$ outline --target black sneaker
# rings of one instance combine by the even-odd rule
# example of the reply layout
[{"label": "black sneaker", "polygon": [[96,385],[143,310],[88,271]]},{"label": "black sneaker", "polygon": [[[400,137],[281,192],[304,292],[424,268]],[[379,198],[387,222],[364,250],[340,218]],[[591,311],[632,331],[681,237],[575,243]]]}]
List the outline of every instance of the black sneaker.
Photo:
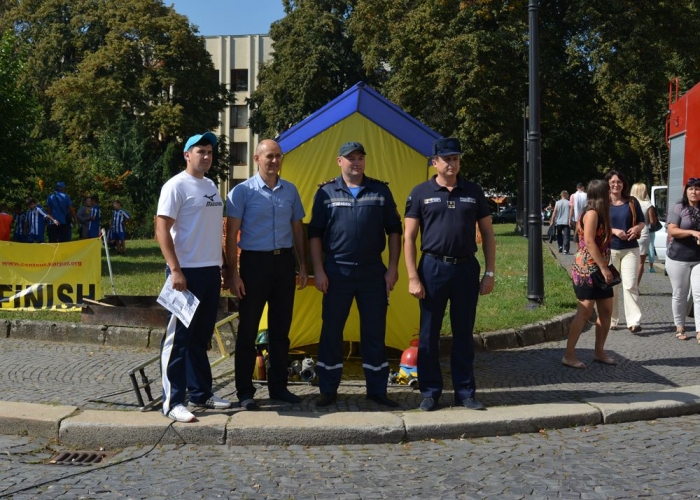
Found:
[{"label": "black sneaker", "polygon": [[240,403],[241,408],[245,410],[252,411],[254,411],[258,409],[257,403],[256,403],[254,399],[250,398],[243,400]]},{"label": "black sneaker", "polygon": [[456,401],[456,406],[462,406],[468,409],[473,410],[481,410],[485,409],[484,405],[474,398],[466,398],[460,401]]},{"label": "black sneaker", "polygon": [[387,407],[396,408],[400,406],[398,403],[390,399],[384,394],[367,394],[366,399]]},{"label": "black sneaker", "polygon": [[337,393],[321,393],[316,400],[316,407],[326,407],[331,405],[335,403],[337,399]]},{"label": "black sneaker", "polygon": [[294,404],[298,404],[302,402],[302,398],[294,394],[287,389],[282,390],[284,391],[276,392],[270,392],[270,399],[283,401],[287,403]]},{"label": "black sneaker", "polygon": [[432,398],[424,398],[420,405],[420,409],[423,411],[433,411],[439,408],[439,402]]}]

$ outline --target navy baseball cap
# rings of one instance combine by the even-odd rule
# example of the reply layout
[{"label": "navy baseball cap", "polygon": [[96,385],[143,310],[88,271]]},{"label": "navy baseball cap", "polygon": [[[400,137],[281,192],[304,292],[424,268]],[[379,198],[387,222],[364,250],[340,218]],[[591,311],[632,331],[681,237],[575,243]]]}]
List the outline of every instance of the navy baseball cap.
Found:
[{"label": "navy baseball cap", "polygon": [[462,155],[461,148],[459,139],[455,138],[442,138],[434,141],[433,146],[433,156],[445,156],[459,154],[457,155]]},{"label": "navy baseball cap", "polygon": [[59,181],[61,182],[57,182],[56,187],[57,188],[65,188],[66,186],[65,182]]},{"label": "navy baseball cap", "polygon": [[189,151],[190,148],[198,144],[208,143],[215,147],[218,141],[215,134],[211,132],[205,132],[207,133],[194,135],[189,138],[186,143],[184,149],[185,152]]},{"label": "navy baseball cap", "polygon": [[346,142],[339,148],[338,156],[345,156],[355,151],[359,151],[364,155],[366,155],[365,149],[361,143],[357,142]]}]

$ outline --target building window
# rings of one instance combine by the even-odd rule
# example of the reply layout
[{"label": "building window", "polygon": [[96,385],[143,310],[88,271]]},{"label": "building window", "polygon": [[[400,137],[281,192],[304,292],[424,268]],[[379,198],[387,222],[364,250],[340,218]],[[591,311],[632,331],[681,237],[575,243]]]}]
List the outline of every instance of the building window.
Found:
[{"label": "building window", "polygon": [[231,127],[236,128],[246,128],[248,125],[248,107],[245,105],[235,105],[231,107]]},{"label": "building window", "polygon": [[232,142],[230,148],[232,161],[234,165],[247,165],[247,143],[243,142]]},{"label": "building window", "polygon": [[234,91],[248,91],[248,69],[232,69],[231,72],[231,89]]}]

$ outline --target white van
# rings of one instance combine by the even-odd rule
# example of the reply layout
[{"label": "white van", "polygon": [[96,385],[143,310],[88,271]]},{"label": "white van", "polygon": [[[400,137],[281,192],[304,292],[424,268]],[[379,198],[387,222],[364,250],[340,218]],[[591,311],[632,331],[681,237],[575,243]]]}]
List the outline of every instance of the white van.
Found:
[{"label": "white van", "polygon": [[651,201],[655,208],[659,219],[662,223],[662,228],[658,231],[654,233],[654,247],[658,261],[665,261],[668,236],[666,230],[666,218],[668,207],[668,190],[667,186],[652,186],[651,197]]}]

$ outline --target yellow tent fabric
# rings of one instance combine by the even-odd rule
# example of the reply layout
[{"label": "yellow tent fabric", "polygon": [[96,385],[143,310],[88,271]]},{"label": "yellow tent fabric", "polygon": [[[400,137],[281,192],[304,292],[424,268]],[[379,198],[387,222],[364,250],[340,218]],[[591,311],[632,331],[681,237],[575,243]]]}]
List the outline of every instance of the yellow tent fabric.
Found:
[{"label": "yellow tent fabric", "polygon": [[[340,169],[336,160],[339,146],[348,141],[357,141],[362,143],[366,151],[366,175],[388,182],[402,219],[407,197],[414,186],[426,180],[432,173],[426,157],[361,114],[356,112],[284,155],[281,176],[294,184],[298,190],[307,215],[304,222],[309,223],[314,196],[320,183],[340,175]],[[407,348],[411,339],[418,335],[419,325],[419,305],[417,300],[409,294],[405,263],[402,256],[399,263],[399,280],[391,296],[387,316],[386,344],[400,350]],[[311,285],[296,293],[293,318],[290,334],[291,347],[318,343],[321,327],[322,294]],[[344,331],[344,340],[360,342],[360,320],[354,303]],[[260,327],[267,328],[267,312],[266,308]],[[384,261],[388,263],[388,250],[384,251]]]}]

